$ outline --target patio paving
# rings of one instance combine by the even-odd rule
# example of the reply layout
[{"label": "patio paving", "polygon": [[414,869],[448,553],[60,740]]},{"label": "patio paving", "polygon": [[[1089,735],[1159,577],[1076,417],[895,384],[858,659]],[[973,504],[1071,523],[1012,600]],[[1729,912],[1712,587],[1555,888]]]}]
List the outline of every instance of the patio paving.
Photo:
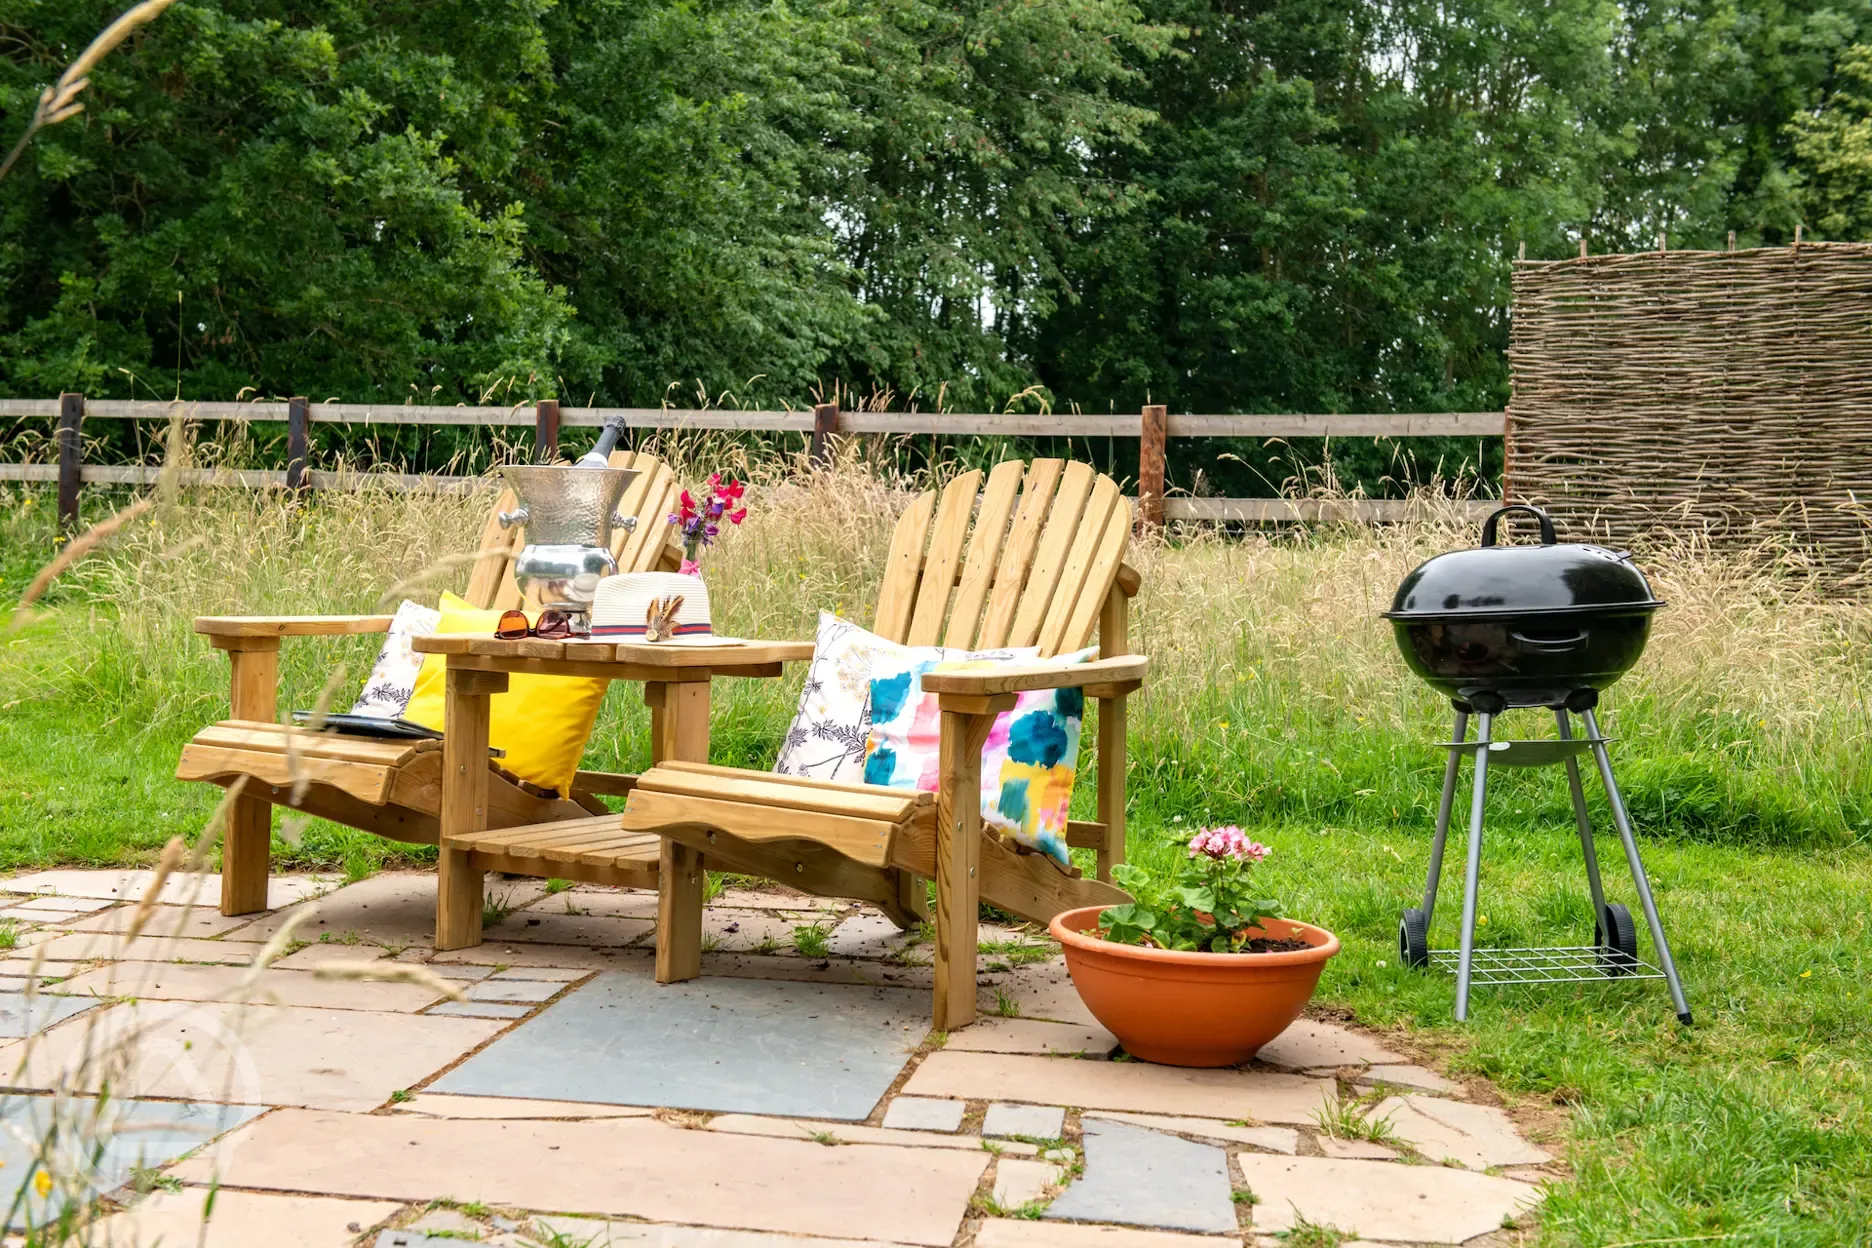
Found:
[{"label": "patio paving", "polygon": [[[146,872],[55,871],[0,883],[0,908],[19,910],[25,945],[4,960],[0,1060],[19,1069],[8,1124],[51,1112],[54,1091],[108,1086],[159,1129],[119,1134],[142,1151],[55,1186],[50,1200],[107,1194],[94,1242],[125,1248],[194,1242],[208,1185],[220,1184],[206,1247],[361,1248],[386,1243],[582,1244],[693,1248],[858,1248],[859,1244],[1046,1248],[1266,1248],[1303,1220],[1368,1244],[1498,1244],[1504,1223],[1538,1217],[1539,1179],[1560,1172],[1478,1080],[1459,1085],[1386,1038],[1321,1019],[1304,1019],[1244,1069],[1184,1070],[1130,1061],[1082,1006],[1057,955],[1022,965],[982,955],[979,1022],[942,1038],[929,1035],[927,949],[869,908],[774,890],[729,889],[708,908],[702,979],[660,988],[652,978],[653,893],[491,878],[491,895],[513,907],[475,949],[433,952],[434,875],[401,871],[347,885],[312,875],[275,880],[273,912],[231,919],[179,903],[196,885],[171,879],[144,936],[121,939]],[[1395,1148],[1324,1137],[1317,1112],[1368,1087],[1400,1090],[1368,1111],[1393,1120]],[[234,1004],[255,954],[297,909],[318,907],[294,948],[252,979],[253,1004]],[[342,963],[393,976],[412,964],[447,980],[471,999],[447,1002],[435,984],[347,977]],[[0,1184],[29,1181],[33,1167],[25,1153],[0,1153]],[[142,1197],[123,1185],[135,1166],[162,1166],[166,1179]],[[792,933],[805,925],[827,932],[826,956],[800,956]],[[998,948],[1040,936],[983,929]],[[34,954],[52,983],[28,983]],[[135,1053],[124,1070],[97,1057]],[[193,1118],[184,1134],[163,1116]]]}]

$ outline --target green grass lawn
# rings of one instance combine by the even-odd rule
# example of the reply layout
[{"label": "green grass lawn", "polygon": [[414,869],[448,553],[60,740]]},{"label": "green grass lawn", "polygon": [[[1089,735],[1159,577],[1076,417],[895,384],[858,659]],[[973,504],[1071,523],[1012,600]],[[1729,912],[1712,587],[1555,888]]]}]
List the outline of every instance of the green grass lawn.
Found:
[{"label": "green grass lawn", "polygon": [[[1130,856],[1163,864],[1198,822],[1239,822],[1274,849],[1265,880],[1290,914],[1334,929],[1345,945],[1322,979],[1319,1002],[1389,1030],[1566,1123],[1572,1178],[1551,1190],[1536,1240],[1552,1245],[1836,1245],[1872,1243],[1872,933],[1866,929],[1872,886],[1872,706],[1865,610],[1779,598],[1776,585],[1685,563],[1660,594],[1675,604],[1641,670],[1613,691],[1605,723],[1697,1023],[1680,1028],[1661,982],[1603,983],[1538,991],[1477,989],[1468,1025],[1453,1025],[1449,979],[1400,967],[1393,942],[1398,910],[1417,901],[1427,858],[1448,711],[1401,672],[1372,603],[1421,552],[1360,535],[1303,547],[1207,544],[1150,553],[1133,637],[1153,656],[1153,682],[1132,713]],[[351,567],[330,552],[358,550],[356,531],[411,523],[412,511],[372,522],[336,499],[302,515],[182,516],[72,575],[34,623],[0,638],[0,867],[148,863],[168,836],[198,833],[220,791],[171,780],[176,753],[196,727],[225,715],[226,660],[187,631],[192,610],[356,610],[461,535],[442,526]],[[1498,777],[1484,858],[1483,941],[1500,945],[1586,943],[1592,925],[1562,773],[1547,769]],[[813,602],[863,602],[875,566],[850,567],[796,521],[755,531],[723,556],[723,579],[758,568],[803,568],[723,594],[729,629],[756,635],[802,634]],[[716,761],[769,766],[801,675],[721,684],[712,723]],[[279,864],[365,873],[432,855],[312,820],[274,847]],[[348,683],[361,678],[369,642],[287,644],[282,707],[308,706],[338,662]],[[614,686],[590,747],[587,765],[630,770],[645,765],[645,713],[633,689]],[[0,592],[18,594],[44,545],[42,513],[19,506],[0,492]],[[1609,894],[1638,910],[1601,802],[1594,799]],[[1452,945],[1459,893],[1460,841],[1452,844],[1433,944]],[[1507,723],[1520,736],[1540,729],[1531,714]],[[347,536],[319,547],[321,525]]]}]

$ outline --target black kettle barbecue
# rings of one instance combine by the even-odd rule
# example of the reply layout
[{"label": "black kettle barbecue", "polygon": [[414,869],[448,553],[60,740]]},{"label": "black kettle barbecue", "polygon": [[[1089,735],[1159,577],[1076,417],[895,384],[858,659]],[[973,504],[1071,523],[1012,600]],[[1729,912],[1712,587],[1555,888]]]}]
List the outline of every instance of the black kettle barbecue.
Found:
[{"label": "black kettle barbecue", "polygon": [[[1662,605],[1628,554],[1593,545],[1557,542],[1553,520],[1540,508],[1513,504],[1496,510],[1484,521],[1480,547],[1438,555],[1416,568],[1401,584],[1388,613],[1400,649],[1410,669],[1447,696],[1498,712],[1509,707],[1560,706],[1582,691],[1604,689],[1635,665],[1648,640],[1652,614]],[[1539,521],[1541,544],[1537,546],[1496,545],[1500,518],[1514,512],[1528,513]]]},{"label": "black kettle barbecue", "polygon": [[[1405,909],[1399,927],[1399,956],[1408,967],[1439,966],[1457,973],[1456,1019],[1466,1019],[1470,985],[1548,984],[1621,977],[1666,979],[1680,1021],[1692,1019],[1611,766],[1607,743],[1594,716],[1600,691],[1632,669],[1644,651],[1654,613],[1662,606],[1628,553],[1558,540],[1551,517],[1539,508],[1520,504],[1500,507],[1485,519],[1479,548],[1438,555],[1405,577],[1388,612],[1400,651],[1411,670],[1452,701],[1455,718],[1422,906]],[[1595,921],[1592,945],[1549,948],[1476,948],[1475,933],[1487,774],[1490,766],[1535,766],[1565,765]],[[1659,963],[1656,968],[1638,957],[1636,926],[1628,909],[1604,896],[1578,761],[1588,751],[1595,760]],[[1459,951],[1430,951],[1428,940],[1461,761],[1466,753],[1475,761]],[[1555,740],[1494,740],[1495,718],[1509,709],[1550,708],[1558,728]],[[1498,546],[1499,523],[1509,513],[1527,513],[1540,523],[1540,545]],[[1581,716],[1586,736],[1574,737],[1571,715]],[[1477,721],[1476,740],[1467,739],[1471,717]]]}]

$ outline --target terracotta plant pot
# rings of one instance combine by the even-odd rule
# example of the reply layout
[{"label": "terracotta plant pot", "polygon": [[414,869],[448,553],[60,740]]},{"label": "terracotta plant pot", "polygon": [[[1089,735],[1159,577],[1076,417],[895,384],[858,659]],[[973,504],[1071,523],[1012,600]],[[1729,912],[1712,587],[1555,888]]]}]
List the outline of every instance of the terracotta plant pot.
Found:
[{"label": "terracotta plant pot", "polygon": [[1313,946],[1306,950],[1252,954],[1224,954],[1174,951],[1109,942],[1096,936],[1100,906],[1061,912],[1050,924],[1051,935],[1062,944],[1071,978],[1090,1012],[1121,1041],[1128,1054],[1149,1062],[1188,1067],[1219,1067],[1243,1063],[1295,1021],[1314,992],[1326,961],[1340,950],[1338,938],[1325,929],[1285,919],[1272,920],[1260,934],[1277,939],[1300,939]]}]

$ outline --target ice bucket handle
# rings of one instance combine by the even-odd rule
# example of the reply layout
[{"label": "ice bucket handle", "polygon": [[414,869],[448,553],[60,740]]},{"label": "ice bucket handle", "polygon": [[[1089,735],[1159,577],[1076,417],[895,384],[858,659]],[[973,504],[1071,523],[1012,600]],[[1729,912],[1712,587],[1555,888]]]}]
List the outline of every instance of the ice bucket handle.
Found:
[{"label": "ice bucket handle", "polygon": [[503,530],[508,529],[516,525],[524,525],[529,518],[529,511],[524,505],[512,511],[500,511],[497,516],[497,522]]}]

